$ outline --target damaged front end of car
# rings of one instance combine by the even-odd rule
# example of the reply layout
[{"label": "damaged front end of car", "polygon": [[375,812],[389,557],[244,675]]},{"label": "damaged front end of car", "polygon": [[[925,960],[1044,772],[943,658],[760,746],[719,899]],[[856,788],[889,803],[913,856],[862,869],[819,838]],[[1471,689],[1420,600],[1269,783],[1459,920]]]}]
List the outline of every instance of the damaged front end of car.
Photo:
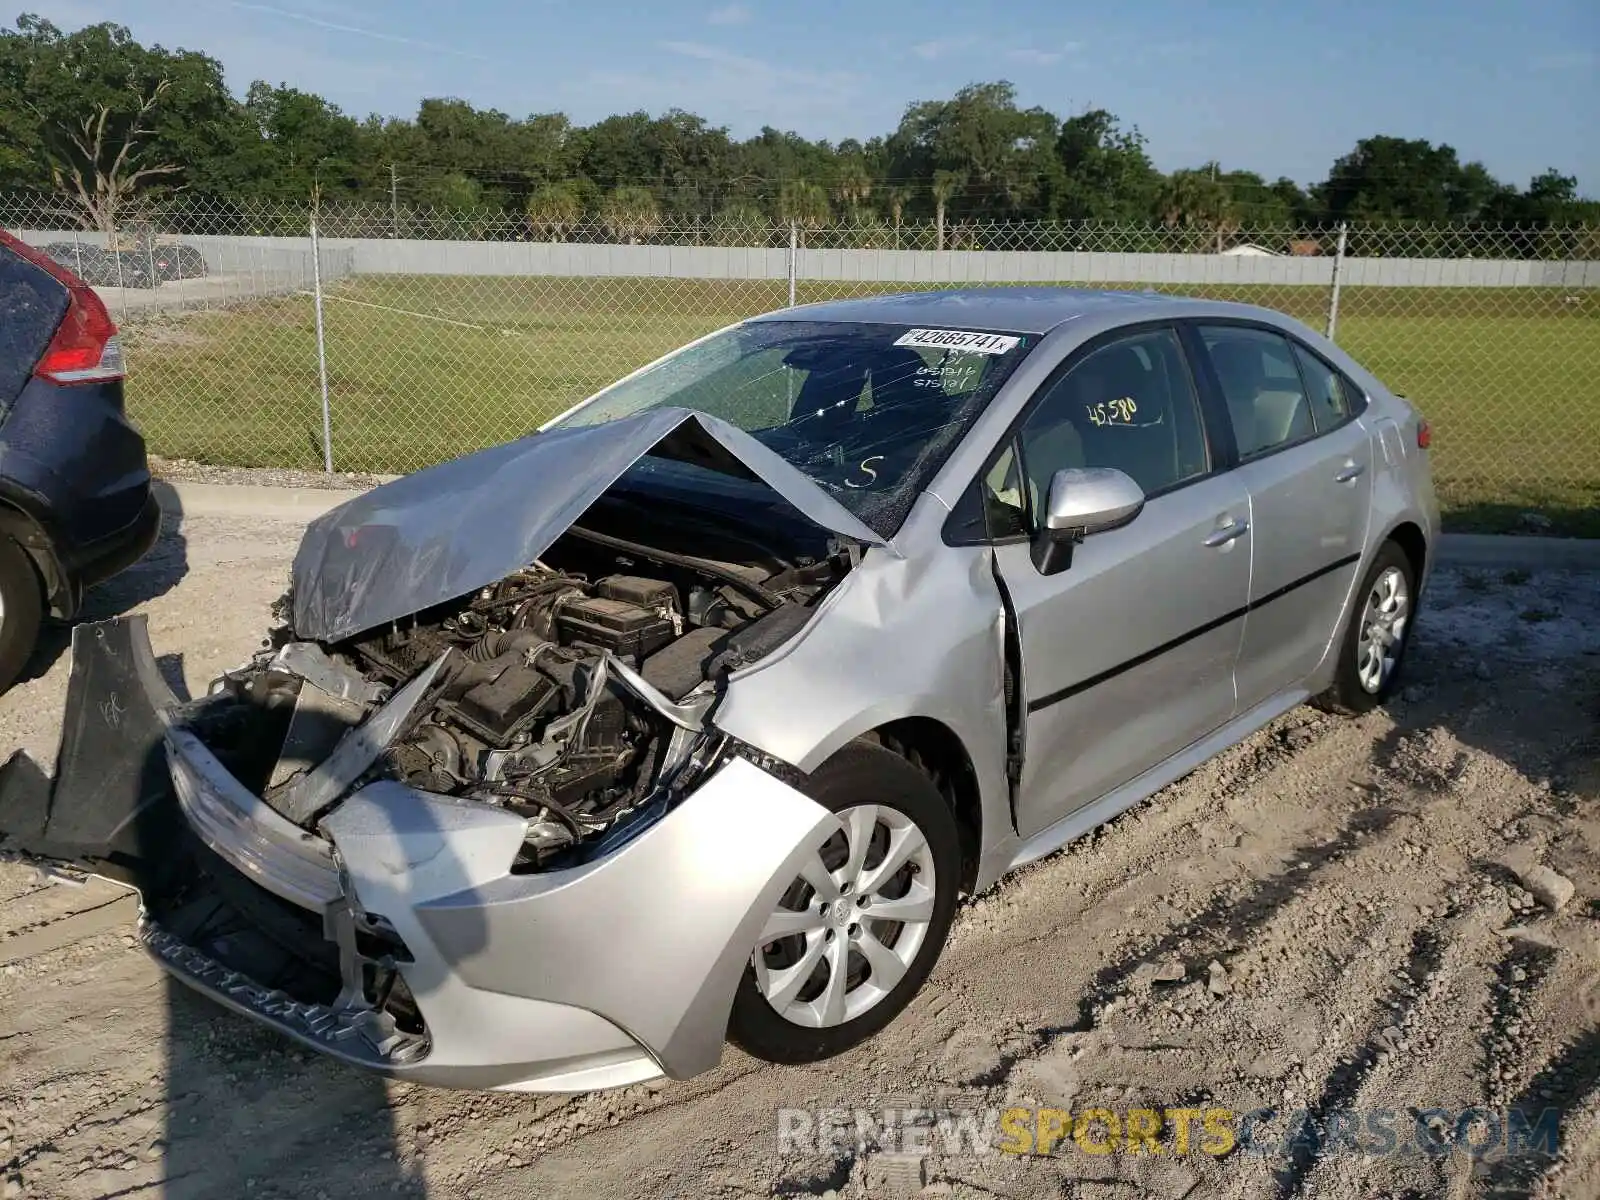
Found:
[{"label": "damaged front end of car", "polygon": [[[307,1045],[358,1065],[435,1085],[563,1091],[695,1075],[719,1061],[729,1004],[768,911],[838,821],[780,777],[784,769],[720,732],[713,717],[731,676],[794,637],[872,539],[711,418],[672,409],[579,431],[566,439],[545,434],[376,489],[313,523],[298,553],[291,592],[263,649],[192,702],[179,700],[162,680],[139,616],[77,627],[62,748],[53,780],[21,754],[0,770],[0,849],[123,880],[141,890],[143,944],[177,978]],[[824,555],[776,564],[666,550],[576,522],[639,456],[662,453],[747,471],[836,533]],[[593,468],[573,497],[549,475],[550,458],[580,451]]]}]

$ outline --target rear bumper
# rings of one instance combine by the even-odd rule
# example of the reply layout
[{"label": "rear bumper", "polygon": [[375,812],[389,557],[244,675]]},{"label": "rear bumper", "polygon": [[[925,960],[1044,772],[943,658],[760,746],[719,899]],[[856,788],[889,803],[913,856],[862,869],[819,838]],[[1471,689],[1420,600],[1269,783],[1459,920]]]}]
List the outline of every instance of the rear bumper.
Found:
[{"label": "rear bumper", "polygon": [[122,382],[57,385],[41,379],[30,379],[2,417],[7,453],[0,467],[0,520],[11,510],[9,535],[24,543],[44,575],[53,615],[72,618],[84,589],[126,567],[148,550],[159,532],[160,510],[153,496],[144,440],[126,415]]},{"label": "rear bumper", "polygon": [[118,573],[137,562],[154,546],[160,535],[162,516],[162,509],[154,493],[147,491],[145,498],[133,520],[123,529],[85,545],[62,548],[61,560],[66,576],[75,582],[79,592]]},{"label": "rear bumper", "polygon": [[[286,820],[241,785],[183,724],[183,709],[161,682],[139,618],[78,627],[62,762],[47,796],[15,759],[0,780],[0,844],[134,882],[145,896],[140,938],[156,960],[183,983],[311,1048],[386,1075],[439,1086],[564,1092],[625,1085],[664,1074],[685,1079],[719,1062],[733,995],[767,915],[806,858],[839,826],[832,814],[747,761],[729,759],[628,840],[576,867],[536,875],[511,871],[526,832],[524,819],[499,808],[379,781],[355,791],[310,834]],[[191,833],[241,879],[317,917],[339,960],[336,1000],[315,1003],[263,985],[200,938],[185,939],[164,925],[159,896],[194,885],[195,869],[174,861]],[[423,1022],[403,1032],[371,996],[376,969],[397,970]],[[104,763],[147,767],[140,787],[106,788]],[[81,717],[103,709],[107,688],[120,689],[117,729]]]}]

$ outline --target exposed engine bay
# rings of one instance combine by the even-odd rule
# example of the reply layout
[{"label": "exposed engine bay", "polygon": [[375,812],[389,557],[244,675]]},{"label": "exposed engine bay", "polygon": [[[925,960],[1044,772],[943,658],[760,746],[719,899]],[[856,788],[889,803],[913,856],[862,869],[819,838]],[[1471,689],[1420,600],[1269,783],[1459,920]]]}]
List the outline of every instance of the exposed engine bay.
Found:
[{"label": "exposed engine bay", "polygon": [[[516,870],[537,870],[558,864],[638,811],[703,741],[704,716],[728,673],[769,653],[801,629],[816,601],[850,569],[853,547],[819,560],[726,562],[659,550],[575,526],[540,560],[470,595],[332,645],[297,640],[285,625],[251,663],[220,678],[191,726],[270,806],[308,830],[354,788],[385,777],[424,791],[494,804],[528,818],[528,836]],[[274,732],[263,742],[262,711],[274,715]]]}]

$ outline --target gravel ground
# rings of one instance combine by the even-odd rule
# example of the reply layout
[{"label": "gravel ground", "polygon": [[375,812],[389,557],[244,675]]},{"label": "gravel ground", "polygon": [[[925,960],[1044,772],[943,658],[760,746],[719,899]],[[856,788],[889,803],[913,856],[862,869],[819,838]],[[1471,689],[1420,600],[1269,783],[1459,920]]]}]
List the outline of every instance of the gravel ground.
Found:
[{"label": "gravel ground", "polygon": [[[0,1197],[428,1197],[884,1195],[1047,1197],[1600,1195],[1600,593],[1592,576],[1442,573],[1428,601],[1402,697],[1387,709],[1350,721],[1300,708],[1100,831],[966,904],[925,994],[881,1037],[839,1060],[804,1068],[769,1068],[730,1049],[719,1069],[697,1080],[580,1097],[472,1096],[387,1084],[305,1053],[171,984],[125,935],[131,908],[110,885],[49,886],[20,864],[0,868]],[[1162,1153],[1092,1155],[1069,1140],[1047,1157],[974,1152],[937,1139],[920,1160],[885,1134],[865,1149],[780,1141],[781,1109],[973,1109],[1000,1105],[1307,1110],[1325,1120],[1342,1109],[1413,1111],[1513,1104],[1561,1108],[1561,1156],[1506,1161],[1497,1154],[1179,1154],[1170,1130]],[[282,524],[197,518],[170,527],[156,554],[94,597],[97,614],[145,610],[164,670],[193,689],[252,651],[282,584],[298,531]],[[41,675],[0,700],[0,741],[49,758],[56,739],[68,662],[46,656]],[[1575,897],[1532,869],[1540,863],[1575,885]]]},{"label": "gravel ground", "polygon": [[394,477],[357,473],[329,473],[291,468],[261,467],[229,467],[149,455],[152,474],[161,479],[216,484],[352,490],[368,489]]}]

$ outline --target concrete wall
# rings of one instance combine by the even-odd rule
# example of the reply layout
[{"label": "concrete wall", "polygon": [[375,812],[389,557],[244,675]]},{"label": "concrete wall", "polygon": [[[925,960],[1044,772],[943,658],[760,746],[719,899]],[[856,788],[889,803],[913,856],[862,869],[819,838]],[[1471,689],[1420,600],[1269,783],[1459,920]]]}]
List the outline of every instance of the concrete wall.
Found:
[{"label": "concrete wall", "polygon": [[[809,249],[798,253],[797,273],[800,280],[921,284],[1053,282],[1166,285],[1330,285],[1334,266],[1332,257],[1273,257],[1095,252],[925,251]],[[680,278],[714,280],[780,280],[789,277],[788,249],[559,243],[443,241],[327,238],[322,242],[335,260],[333,275],[353,274]],[[1352,286],[1600,288],[1600,263],[1459,259],[1349,258],[1344,263],[1344,282]],[[201,249],[214,272],[260,272],[309,280],[309,238],[200,236],[182,240]],[[71,232],[24,231],[22,236],[33,244],[73,239]],[[85,243],[101,243],[100,235],[78,234]]]}]

